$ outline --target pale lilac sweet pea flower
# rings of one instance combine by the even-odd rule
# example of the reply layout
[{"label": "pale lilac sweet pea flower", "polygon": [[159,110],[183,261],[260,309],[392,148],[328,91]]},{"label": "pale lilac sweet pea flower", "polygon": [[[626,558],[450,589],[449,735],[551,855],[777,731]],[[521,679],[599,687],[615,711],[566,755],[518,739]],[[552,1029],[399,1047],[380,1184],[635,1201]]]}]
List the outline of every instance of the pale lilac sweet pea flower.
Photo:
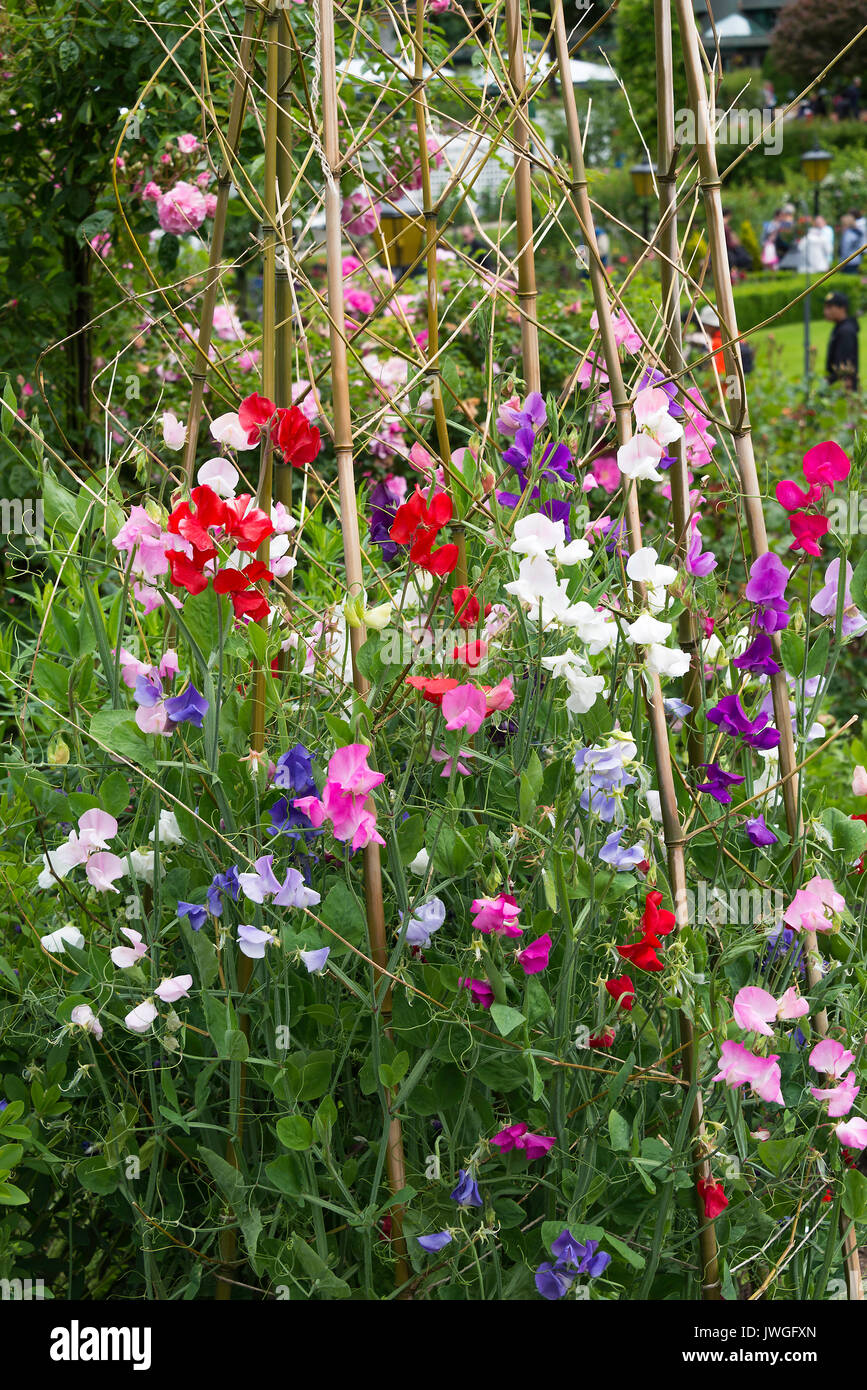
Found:
[{"label": "pale lilac sweet pea flower", "polygon": [[165,1003],[172,1003],[188,995],[193,982],[192,976],[188,974],[163,979],[160,984],[153,992]]},{"label": "pale lilac sweet pea flower", "polygon": [[129,947],[120,946],[111,949],[110,956],[113,962],[118,968],[129,969],[147,954],[147,946],[144,942],[141,934],[132,928],[120,927],[121,932],[132,943]]},{"label": "pale lilac sweet pea flower", "polygon": [[264,958],[266,947],[275,943],[275,937],[270,933],[259,929],[250,924],[240,924],[237,929],[239,950],[250,959],[260,959]]},{"label": "pale lilac sweet pea flower", "polygon": [[321,972],[325,967],[331,948],[327,946],[326,947],[310,950],[300,950],[299,955],[309,974]]},{"label": "pale lilac sweet pea flower", "polygon": [[255,872],[240,873],[237,880],[244,895],[248,900],[258,904],[264,903],[265,897],[281,892],[281,886],[273,871],[273,855],[267,855],[257,859],[254,866]]},{"label": "pale lilac sweet pea flower", "polygon": [[[827,567],[823,586],[811,599],[811,609],[822,616],[836,619],[840,561],[837,557]],[[852,567],[847,561],[842,622],[842,636],[847,637],[864,631],[867,627],[867,619],[854,604],[850,588],[853,572]]]},{"label": "pale lilac sweet pea flower", "polygon": [[622,827],[610,834],[599,851],[599,858],[604,862],[621,871],[626,871],[640,864],[647,858],[644,848],[640,846],[634,846],[630,848],[622,847],[620,843],[627,827]]},{"label": "pale lilac sweet pea flower", "polygon": [[443,926],[446,914],[445,904],[438,897],[433,897],[418,906],[410,917],[405,937],[406,943],[412,946],[425,947],[430,944],[431,936]]},{"label": "pale lilac sweet pea flower", "polygon": [[273,905],[298,908],[306,908],[318,904],[321,900],[320,894],[306,885],[302,874],[296,869],[289,867],[283,884],[273,898]]}]

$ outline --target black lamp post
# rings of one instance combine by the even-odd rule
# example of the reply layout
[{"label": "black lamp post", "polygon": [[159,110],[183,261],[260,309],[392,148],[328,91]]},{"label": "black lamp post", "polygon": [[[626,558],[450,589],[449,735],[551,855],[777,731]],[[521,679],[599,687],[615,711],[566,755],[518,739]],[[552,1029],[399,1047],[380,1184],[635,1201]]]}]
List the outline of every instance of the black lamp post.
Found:
[{"label": "black lamp post", "polygon": [[642,230],[644,242],[647,243],[649,239],[649,200],[652,196],[654,191],[654,177],[657,166],[644,162],[633,166],[630,170],[635,195],[642,200]]},{"label": "black lamp post", "polygon": [[[807,180],[813,187],[813,215],[815,219],[819,214],[820,185],[828,175],[833,157],[831,153],[816,146],[812,150],[804,152],[801,157],[801,169]],[[807,240],[805,236],[804,256],[807,291],[804,301],[804,370],[806,395],[809,396],[810,382],[810,334],[811,312],[810,273],[808,260]]]}]

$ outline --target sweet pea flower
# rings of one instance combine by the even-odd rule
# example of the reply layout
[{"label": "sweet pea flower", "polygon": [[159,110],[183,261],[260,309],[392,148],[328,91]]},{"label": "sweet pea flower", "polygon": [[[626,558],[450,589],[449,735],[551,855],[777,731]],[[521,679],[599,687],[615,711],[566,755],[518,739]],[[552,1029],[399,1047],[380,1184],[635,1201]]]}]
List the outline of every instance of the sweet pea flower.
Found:
[{"label": "sweet pea flower", "polygon": [[264,958],[266,946],[275,945],[275,937],[270,933],[259,929],[250,924],[240,924],[237,929],[239,950],[247,957],[254,960]]},{"label": "sweet pea flower", "polygon": [[774,1035],[769,1023],[778,1020],[790,1020],[807,1015],[810,1011],[808,1000],[798,997],[793,988],[789,988],[779,1000],[762,988],[747,985],[738,991],[733,1004],[733,1015],[739,1026],[746,1030],[769,1036]]},{"label": "sweet pea flower", "polygon": [[524,1152],[528,1162],[543,1157],[556,1142],[555,1138],[529,1133],[527,1123],[517,1123],[503,1129],[490,1140],[491,1144],[497,1147],[503,1155],[513,1150]]},{"label": "sweet pea flower", "polygon": [[111,949],[110,956],[113,962],[118,968],[127,969],[137,964],[147,954],[147,947],[140,933],[131,928],[121,926],[120,931],[132,943],[129,947],[120,946]]},{"label": "sweet pea flower", "polygon": [[722,1045],[719,1062],[720,1070],[711,1080],[716,1081],[723,1080],[728,1087],[736,1088],[749,1083],[754,1094],[768,1103],[784,1105],[780,1087],[781,1073],[778,1064],[779,1054],[773,1054],[765,1058],[754,1055],[742,1044],[726,1040]]},{"label": "sweet pea flower", "polygon": [[757,847],[769,846],[778,842],[778,837],[767,827],[763,814],[753,818],[748,818],[745,822],[745,831],[751,843]]},{"label": "sweet pea flower", "polygon": [[273,855],[259,856],[254,865],[254,871],[238,874],[238,882],[241,890],[247,899],[258,904],[264,903],[266,897],[280,892],[281,886],[273,871]]},{"label": "sweet pea flower", "polygon": [[165,411],[161,418],[161,425],[164,443],[167,448],[173,451],[177,451],[183,448],[187,438],[187,427],[179,421],[173,411]]},{"label": "sweet pea flower", "polygon": [[[435,1233],[425,1236],[416,1237],[418,1243],[427,1253],[437,1253],[450,1243],[453,1238],[450,1231],[446,1230],[441,1232]],[[437,0],[432,0],[433,4]]]},{"label": "sweet pea flower", "polygon": [[78,928],[72,925],[68,924],[41,938],[40,943],[43,949],[52,954],[63,955],[67,944],[77,949],[85,949],[85,938]]},{"label": "sweet pea flower", "polygon": [[470,992],[474,1002],[482,1008],[489,1009],[495,1000],[494,991],[487,981],[468,978],[460,978],[459,986],[467,988]]},{"label": "sweet pea flower", "polygon": [[470,736],[479,730],[487,713],[486,695],[472,684],[466,683],[448,691],[443,695],[441,707],[446,721],[446,729],[452,731],[465,729]]},{"label": "sweet pea flower", "polygon": [[635,986],[628,974],[620,977],[613,977],[605,982],[605,990],[624,1011],[631,1011],[635,1000]]},{"label": "sweet pea flower", "polygon": [[707,1180],[699,1179],[696,1185],[698,1193],[703,1203],[706,1219],[713,1220],[720,1215],[728,1207],[728,1199],[725,1194],[722,1184]]},{"label": "sweet pea flower", "polygon": [[844,480],[851,472],[851,462],[841,447],[833,441],[825,441],[812,447],[803,457],[803,471],[805,479],[812,485],[817,485],[821,488],[827,486],[833,491],[835,482]]},{"label": "sweet pea flower", "polygon": [[299,956],[309,974],[318,973],[323,971],[330,953],[331,947],[326,947],[309,950],[299,950]]},{"label": "sweet pea flower", "polygon": [[91,885],[99,891],[118,892],[114,885],[115,881],[126,873],[126,867],[120,858],[114,853],[103,851],[89,856],[85,865],[86,876]]},{"label": "sweet pea flower", "polygon": [[385,774],[377,772],[368,767],[367,758],[371,751],[369,746],[364,744],[351,744],[335,751],[328,763],[328,781],[345,794],[365,796],[385,780]]},{"label": "sweet pea flower", "polygon": [[522,935],[523,929],[517,924],[521,909],[512,895],[499,894],[495,897],[484,897],[472,901],[471,910],[474,915],[473,929],[484,934],[494,933],[508,937],[516,937]]},{"label": "sweet pea flower", "polygon": [[[432,935],[441,928],[445,920],[446,912],[445,904],[438,897],[433,897],[416,907],[409,919],[405,937],[406,943],[412,946],[425,947],[429,945]],[[400,914],[402,921],[404,914]]]},{"label": "sweet pea flower", "polygon": [[809,1064],[813,1069],[837,1079],[841,1078],[848,1069],[854,1065],[855,1059],[854,1054],[835,1039],[824,1038],[812,1050],[808,1059]]},{"label": "sweet pea flower", "polygon": [[618,468],[623,475],[629,479],[662,482],[662,476],[658,471],[657,467],[664,454],[663,446],[647,434],[636,434],[626,444],[619,447],[616,456]]},{"label": "sweet pea flower", "polygon": [[212,420],[209,427],[212,438],[216,441],[238,451],[256,448],[256,441],[250,442],[247,431],[241,423],[237,412],[226,412]]},{"label": "sweet pea flower", "polygon": [[860,1150],[867,1148],[867,1121],[859,1117],[839,1124],[835,1129],[835,1133],[841,1144],[853,1149]]},{"label": "sweet pea flower", "polygon": [[862,765],[857,765],[854,770],[852,781],[852,789],[854,796],[863,797],[867,796],[867,771]]},{"label": "sweet pea flower", "polygon": [[273,905],[278,906],[305,909],[318,904],[321,900],[320,894],[307,885],[301,872],[291,866],[287,871],[284,881],[273,898]]},{"label": "sweet pea flower", "polygon": [[547,968],[552,944],[550,935],[545,933],[516,954],[516,959],[520,964],[526,976],[538,973]]},{"label": "sweet pea flower", "polygon": [[88,1004],[76,1005],[71,1011],[70,1016],[71,1023],[82,1028],[87,1032],[91,1034],[98,1040],[103,1037],[103,1029],[101,1023]]},{"label": "sweet pea flower", "polygon": [[550,1301],[555,1301],[565,1296],[574,1280],[575,1274],[565,1264],[544,1262],[535,1271],[535,1284],[538,1291],[543,1297]]},{"label": "sweet pea flower", "polygon": [[164,978],[154,991],[155,995],[165,1003],[173,1003],[183,997],[187,997],[194,980],[190,974],[185,974],[174,977]]},{"label": "sweet pea flower", "polygon": [[599,859],[620,871],[627,871],[642,863],[647,857],[644,848],[640,846],[634,846],[630,848],[622,847],[620,842],[626,831],[625,826],[610,833],[599,852]]},{"label": "sweet pea flower", "polygon": [[172,726],[182,723],[190,723],[195,727],[201,729],[203,725],[203,719],[209,708],[209,702],[191,683],[181,694],[164,701],[165,711]]},{"label": "sweet pea flower", "polygon": [[846,909],[845,899],[835,889],[830,880],[816,876],[796,892],[792,902],[783,914],[783,919],[786,924],[794,929],[818,932],[833,932],[835,923],[825,914],[827,910],[839,915]]},{"label": "sweet pea flower", "polygon": [[481,1207],[483,1203],[476,1180],[465,1169],[460,1169],[458,1175],[458,1183],[449,1196],[460,1206],[472,1206]]},{"label": "sweet pea flower", "polygon": [[[811,609],[822,616],[831,618],[836,622],[839,582],[840,559],[836,557],[826,568],[823,587],[811,599]],[[853,576],[852,566],[847,562],[845,572],[845,585],[843,599],[842,626],[842,637],[848,637],[862,633],[867,627],[867,619],[854,604],[850,587]]]},{"label": "sweet pea flower", "polygon": [[240,478],[239,472],[229,460],[222,456],[218,456],[204,462],[197,471],[197,482],[202,486],[208,486],[219,497],[226,499],[233,498]]},{"label": "sweet pea flower", "polygon": [[125,1026],[131,1031],[142,1034],[148,1031],[157,1016],[157,1008],[149,1001],[144,1001],[127,1013],[124,1020]]},{"label": "sweet pea flower", "polygon": [[811,1094],[818,1100],[829,1101],[828,1114],[830,1118],[838,1118],[849,1113],[860,1090],[855,1083],[855,1071],[850,1071],[840,1082],[837,1087],[825,1088],[810,1087]]},{"label": "sweet pea flower", "polygon": [[178,918],[186,917],[192,930],[199,931],[204,926],[207,919],[207,909],[203,906],[178,900],[177,911]]}]

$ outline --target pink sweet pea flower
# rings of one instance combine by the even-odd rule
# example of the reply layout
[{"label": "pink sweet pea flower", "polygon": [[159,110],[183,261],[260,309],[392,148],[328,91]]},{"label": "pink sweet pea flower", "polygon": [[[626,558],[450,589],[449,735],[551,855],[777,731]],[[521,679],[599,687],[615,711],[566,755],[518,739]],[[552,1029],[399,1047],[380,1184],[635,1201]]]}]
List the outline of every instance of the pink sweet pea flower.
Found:
[{"label": "pink sweet pea flower", "polygon": [[115,880],[123,876],[126,871],[125,865],[119,857],[113,853],[103,851],[92,855],[87,859],[85,870],[88,881],[99,891],[117,892],[113,885]]},{"label": "pink sweet pea flower", "polygon": [[70,1022],[90,1033],[98,1040],[103,1036],[103,1027],[89,1005],[83,1004],[74,1007],[70,1014]]},{"label": "pink sweet pea flower", "polygon": [[833,883],[829,880],[816,876],[801,889],[797,890],[794,899],[782,917],[787,925],[796,930],[804,930],[818,932],[833,932],[833,922],[825,914],[827,908],[838,915],[845,910],[845,899],[835,889]]},{"label": "pink sweet pea flower", "polygon": [[836,1040],[827,1038],[819,1042],[812,1050],[808,1058],[809,1064],[814,1069],[838,1079],[843,1077],[847,1070],[854,1065],[855,1058],[853,1053]]},{"label": "pink sweet pea flower", "polygon": [[123,946],[112,948],[110,955],[112,961],[118,968],[127,969],[133,966],[146,955],[147,947],[140,933],[131,928],[121,927],[121,932],[133,944],[127,948]]},{"label": "pink sweet pea flower", "polygon": [[779,1001],[763,988],[749,986],[741,989],[733,1001],[733,1015],[735,1020],[744,1030],[772,1036],[774,1031],[769,1025],[772,1021],[798,1018],[810,1013],[808,1000],[799,997],[793,988],[789,988]]},{"label": "pink sweet pea flower", "polygon": [[364,744],[351,744],[336,751],[328,762],[328,781],[345,794],[366,796],[370,791],[385,780],[385,774],[374,771],[367,766],[367,758],[371,750],[369,746]]},{"label": "pink sweet pea flower", "polygon": [[852,789],[854,796],[863,797],[867,796],[867,771],[864,766],[858,765],[854,769],[852,781]]},{"label": "pink sweet pea flower", "polygon": [[546,933],[531,943],[515,955],[526,976],[541,972],[546,969],[548,965],[552,941],[550,935]]},{"label": "pink sweet pea flower", "polygon": [[186,974],[163,979],[158,987],[154,990],[154,994],[165,1003],[172,1003],[188,995],[193,982],[192,975]]},{"label": "pink sweet pea flower", "polygon": [[481,726],[487,712],[485,693],[469,683],[458,686],[444,694],[441,707],[446,721],[446,728],[451,731],[465,729],[469,735],[475,734]]},{"label": "pink sweet pea flower", "polygon": [[293,806],[307,816],[313,826],[317,828],[321,826],[326,818],[325,808],[321,800],[313,795],[300,798],[293,799]]},{"label": "pink sweet pea flower", "polygon": [[850,1071],[840,1082],[839,1086],[828,1088],[810,1087],[811,1093],[816,1100],[829,1100],[828,1113],[829,1117],[835,1118],[843,1116],[849,1113],[860,1090],[855,1083],[855,1071]]},{"label": "pink sweet pea flower", "polygon": [[724,1081],[729,1088],[749,1084],[754,1094],[769,1103],[784,1104],[780,1086],[781,1074],[778,1064],[779,1054],[773,1054],[766,1058],[756,1056],[740,1043],[727,1041],[722,1044],[720,1062],[720,1071],[711,1079]]},{"label": "pink sweet pea flower", "polygon": [[496,897],[484,897],[473,901],[470,908],[474,915],[473,925],[474,929],[484,934],[495,933],[509,937],[521,936],[523,929],[518,924],[518,918],[521,910],[513,896],[501,894]]},{"label": "pink sweet pea flower", "polygon": [[821,487],[813,483],[807,491],[800,489],[792,480],[782,480],[776,486],[775,493],[777,501],[788,511],[793,511],[810,506],[821,499]]},{"label": "pink sweet pea flower", "polygon": [[867,1121],[859,1117],[853,1119],[840,1124],[835,1129],[835,1133],[841,1143],[849,1148],[860,1150],[867,1148]]},{"label": "pink sweet pea flower", "polygon": [[506,676],[494,687],[482,687],[485,698],[486,712],[502,711],[507,709],[514,703],[515,697],[511,676]]}]

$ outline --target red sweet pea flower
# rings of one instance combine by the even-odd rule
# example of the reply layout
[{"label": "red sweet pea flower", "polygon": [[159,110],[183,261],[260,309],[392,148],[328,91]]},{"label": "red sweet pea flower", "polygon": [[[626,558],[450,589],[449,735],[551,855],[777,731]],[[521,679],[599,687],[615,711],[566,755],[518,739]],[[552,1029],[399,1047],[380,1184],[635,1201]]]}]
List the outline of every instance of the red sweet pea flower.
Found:
[{"label": "red sweet pea flower", "polygon": [[729,1203],[721,1183],[699,1179],[696,1185],[699,1194],[704,1204],[705,1215],[708,1220],[712,1220],[719,1216],[727,1207]]},{"label": "red sweet pea flower", "polygon": [[[471,592],[468,586],[462,585],[453,589],[451,597],[455,615],[460,626],[465,629],[475,627],[480,621],[480,605],[478,600]],[[485,606],[485,617],[491,611],[491,604]]]},{"label": "red sweet pea flower", "polygon": [[283,454],[285,462],[295,467],[302,467],[312,462],[319,454],[321,446],[320,433],[318,429],[310,425],[300,408],[294,406],[278,411],[278,425],[276,433],[276,444]]},{"label": "red sweet pea flower", "polygon": [[820,515],[812,515],[802,512],[795,512],[789,516],[790,528],[795,538],[789,549],[793,550],[802,549],[807,553],[820,558],[822,554],[819,538],[827,533],[829,526],[828,518]]},{"label": "red sweet pea flower", "polygon": [[221,527],[225,525],[226,515],[226,503],[208,485],[201,485],[192,489],[191,497],[196,507],[196,520],[206,531],[213,527]]},{"label": "red sweet pea flower", "polygon": [[231,599],[235,616],[239,618],[246,617],[255,622],[260,622],[266,619],[270,611],[270,607],[264,595],[254,588],[240,593],[232,593]]},{"label": "red sweet pea flower", "polygon": [[674,929],[676,922],[674,914],[666,909],[660,909],[663,894],[656,889],[646,894],[645,907],[642,919],[642,925],[646,934],[653,933],[659,936],[667,935]]},{"label": "red sweet pea flower", "polygon": [[240,403],[238,413],[240,427],[247,432],[248,445],[259,443],[262,427],[268,425],[277,410],[275,404],[266,397],[253,393]]},{"label": "red sweet pea flower", "polygon": [[444,694],[457,687],[459,683],[457,679],[450,677],[427,677],[411,676],[406,678],[406,683],[421,691],[425,700],[435,705],[440,706]]},{"label": "red sweet pea flower", "polygon": [[247,617],[254,621],[259,621],[267,617],[270,607],[264,595],[252,586],[260,579],[273,580],[273,574],[261,560],[254,560],[241,570],[230,567],[223,568],[214,578],[214,590],[218,593],[229,593],[236,617]]},{"label": "red sweet pea flower", "polygon": [[168,519],[167,528],[170,533],[179,535],[207,558],[213,558],[216,554],[216,546],[197,513],[192,512],[188,503],[184,501],[175,507]]},{"label": "red sweet pea flower", "polygon": [[266,513],[254,506],[249,507],[253,497],[249,494],[243,494],[224,504],[226,513],[224,524],[227,535],[234,539],[239,550],[249,552],[257,550],[262,541],[274,532],[274,526]]},{"label": "red sweet pea flower", "polygon": [[414,554],[415,546],[410,553],[410,558],[421,568],[439,577],[444,577],[452,573],[458,562],[458,547],[454,544],[448,543],[431,552],[429,543],[424,551],[418,551]]},{"label": "red sweet pea flower", "polygon": [[828,486],[833,492],[835,482],[847,478],[851,470],[851,462],[841,447],[833,441],[825,441],[813,447],[803,457],[803,473],[808,482],[819,487]]},{"label": "red sweet pea flower", "polygon": [[454,647],[452,654],[453,660],[458,661],[472,668],[478,666],[485,659],[488,650],[487,643],[478,640],[474,642]]},{"label": "red sweet pea flower", "polygon": [[611,1047],[615,1039],[616,1033],[613,1028],[606,1028],[600,1034],[592,1035],[589,1039],[589,1046],[594,1049],[606,1049]]},{"label": "red sweet pea flower", "polygon": [[170,550],[166,552],[170,568],[172,583],[177,586],[186,588],[192,596],[199,593],[208,587],[208,578],[202,571],[201,566],[197,566],[193,561],[181,551]]},{"label": "red sweet pea flower", "polygon": [[457,547],[451,544],[443,545],[436,550],[432,549],[439,532],[452,518],[452,505],[447,493],[439,492],[428,505],[421,489],[416,485],[413,496],[398,508],[389,533],[392,540],[401,545],[410,545],[410,561],[421,568],[441,577],[451,573],[457,563],[458,555]]},{"label": "red sweet pea flower", "polygon": [[662,945],[660,938],[670,933],[676,925],[675,915],[666,909],[661,909],[662,894],[658,890],[646,894],[645,907],[642,919],[642,938],[639,942],[616,948],[619,955],[633,964],[636,968],[651,972],[662,971],[663,965],[656,953],[656,948]]},{"label": "red sweet pea flower", "polygon": [[613,977],[605,982],[605,989],[609,994],[619,1005],[624,1011],[632,1011],[635,995],[635,987],[629,975],[618,977]]}]

